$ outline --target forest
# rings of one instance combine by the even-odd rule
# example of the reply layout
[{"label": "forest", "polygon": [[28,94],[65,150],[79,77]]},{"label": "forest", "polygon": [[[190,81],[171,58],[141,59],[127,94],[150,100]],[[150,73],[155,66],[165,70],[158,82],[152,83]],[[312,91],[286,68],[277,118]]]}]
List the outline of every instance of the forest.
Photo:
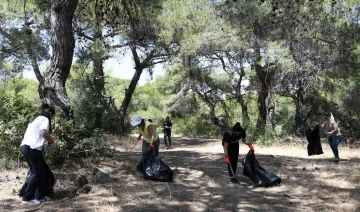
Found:
[{"label": "forest", "polygon": [[[201,159],[201,150],[191,148],[203,145],[205,151],[213,145],[218,145],[223,134],[238,121],[246,131],[247,137],[259,151],[259,158],[274,170],[283,170],[282,160],[274,156],[266,159],[268,151],[284,152],[284,158],[292,163],[278,175],[296,185],[305,174],[289,177],[285,172],[292,171],[291,166],[301,170],[318,169],[327,162],[321,158],[321,166],[312,160],[307,160],[302,167],[296,167],[300,159],[285,150],[278,150],[284,145],[306,145],[306,132],[311,127],[324,122],[324,113],[332,113],[342,134],[342,145],[348,148],[350,161],[360,142],[360,34],[360,4],[357,0],[139,0],[2,0],[0,5],[0,169],[14,170],[26,167],[25,159],[18,151],[28,124],[40,113],[42,105],[47,104],[54,107],[56,112],[51,124],[53,137],[57,145],[45,145],[44,156],[53,169],[66,167],[87,166],[116,158],[119,168],[128,163],[136,163],[129,146],[135,146],[133,136],[138,134],[137,128],[129,125],[135,113],[154,122],[157,132],[161,135],[164,119],[169,116],[173,125],[172,132],[180,150],[172,149],[173,155],[164,153],[164,157],[170,165],[177,166],[178,180],[188,169],[194,156],[182,148],[190,148]],[[222,202],[209,200],[195,209],[193,204],[173,207],[174,211],[219,211],[223,208],[241,211],[238,207],[229,206]],[[349,200],[349,195],[359,195],[358,191],[351,189],[340,194],[346,207],[360,209],[358,202]],[[164,192],[169,191],[172,201],[183,201],[183,196],[195,200],[191,195],[182,195],[186,188],[172,195],[177,184],[166,186]],[[127,56],[131,58],[132,69],[110,69],[105,65],[111,60],[121,64]],[[314,204],[298,206],[298,210],[316,211],[339,207],[328,202],[324,209]],[[140,204],[139,209],[133,202],[119,211],[146,211],[150,203]],[[291,210],[282,199],[276,209],[269,202],[265,206],[276,211]],[[248,202],[250,210],[261,195],[253,193],[252,200]],[[330,185],[319,183],[315,189],[335,189]],[[194,171],[191,175],[193,182],[202,183]],[[143,75],[152,76],[150,81],[139,83]],[[115,146],[125,145],[128,157]],[[293,188],[283,187],[287,191],[297,200]],[[345,174],[350,171],[351,165],[342,167]],[[204,186],[215,195],[211,183]],[[210,182],[218,172],[205,177]],[[56,175],[67,179],[61,171],[55,171]],[[331,166],[322,174],[335,172]],[[81,209],[83,206],[70,206],[70,210]],[[222,155],[224,151],[220,148],[213,153]],[[184,159],[170,162],[171,156]],[[131,79],[117,76],[127,76],[129,72],[133,73]],[[359,185],[359,179],[352,178],[351,182]],[[60,196],[56,205],[62,208]],[[199,161],[196,167],[208,163]],[[198,168],[205,173],[208,167]],[[162,74],[155,76],[155,72],[160,70]],[[25,77],[31,72],[34,78]],[[157,190],[160,199],[163,191]],[[310,178],[314,176],[309,172],[306,176]],[[192,188],[194,193],[202,190]],[[139,192],[139,202],[143,199]],[[102,205],[98,210],[106,210]]]}]

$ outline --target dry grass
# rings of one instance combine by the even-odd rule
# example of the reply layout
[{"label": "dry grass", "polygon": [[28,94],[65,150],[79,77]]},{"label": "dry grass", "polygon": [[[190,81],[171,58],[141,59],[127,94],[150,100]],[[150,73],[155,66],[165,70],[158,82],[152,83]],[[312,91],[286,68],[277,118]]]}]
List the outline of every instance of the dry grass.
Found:
[{"label": "dry grass", "polygon": [[[345,145],[340,147],[340,156],[343,160],[338,164],[331,163],[332,155],[330,148],[324,143],[324,155],[308,157],[305,144],[263,148],[255,147],[257,159],[263,167],[279,175],[284,183],[280,187],[264,188],[253,188],[249,179],[242,175],[241,163],[239,163],[237,175],[241,185],[233,185],[228,183],[227,171],[223,163],[223,153],[221,142],[216,139],[194,138],[182,137],[173,139],[172,149],[166,150],[161,146],[160,155],[166,164],[171,166],[175,174],[174,182],[164,183],[143,180],[141,174],[136,171],[136,165],[140,157],[140,142],[136,142],[135,138],[108,137],[107,140],[115,147],[116,155],[113,160],[96,165],[105,169],[110,173],[108,181],[102,184],[91,184],[93,190],[88,194],[76,194],[74,182],[75,176],[80,173],[91,179],[91,169],[93,165],[72,170],[53,170],[57,180],[55,191],[56,196],[54,200],[45,203],[37,211],[104,211],[108,212],[117,211],[360,211],[360,158],[356,150],[351,150]],[[0,175],[0,211],[27,211],[35,208],[21,205],[17,192],[24,180],[26,168],[2,171]],[[240,157],[245,155],[248,149],[245,145],[240,145]]]}]

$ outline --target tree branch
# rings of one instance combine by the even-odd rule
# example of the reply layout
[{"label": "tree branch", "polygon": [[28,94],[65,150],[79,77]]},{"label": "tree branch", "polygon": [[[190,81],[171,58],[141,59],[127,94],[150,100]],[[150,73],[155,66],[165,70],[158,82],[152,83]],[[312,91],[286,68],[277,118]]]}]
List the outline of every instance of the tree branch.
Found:
[{"label": "tree branch", "polygon": [[92,41],[94,41],[94,38],[90,36],[85,34],[80,28],[74,28],[74,30],[78,36],[80,36]]}]

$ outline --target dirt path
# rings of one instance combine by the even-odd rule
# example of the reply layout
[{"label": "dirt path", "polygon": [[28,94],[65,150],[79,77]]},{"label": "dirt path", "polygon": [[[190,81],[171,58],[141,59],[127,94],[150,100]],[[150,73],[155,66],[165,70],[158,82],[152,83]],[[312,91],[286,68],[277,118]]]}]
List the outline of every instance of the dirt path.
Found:
[{"label": "dirt path", "polygon": [[[145,181],[135,167],[140,157],[140,141],[131,152],[123,150],[132,148],[134,143],[122,144],[117,145],[118,152],[115,160],[97,166],[107,170],[110,174],[105,183],[91,183],[92,189],[89,194],[77,194],[73,192],[75,186],[73,182],[78,173],[84,174],[91,180],[91,166],[75,170],[53,170],[57,180],[55,188],[56,199],[44,203],[41,208],[31,208],[21,205],[17,192],[24,180],[26,169],[22,169],[14,171],[3,170],[0,176],[0,211],[27,211],[33,209],[40,211],[184,211],[346,211],[360,211],[360,163],[359,153],[342,146],[340,148],[340,156],[342,160],[339,165],[331,162],[332,154],[327,145],[323,145],[325,154],[320,156],[307,157],[306,146],[267,148],[258,148],[255,144],[256,155],[260,164],[265,168],[281,177],[283,182],[280,187],[264,188],[251,188],[252,183],[248,178],[242,175],[242,169],[240,161],[238,167],[237,176],[242,185],[231,185],[227,176],[227,170],[223,162],[223,153],[220,141],[215,139],[193,138],[183,138],[173,138],[173,148],[166,151],[161,143],[160,156],[174,171],[175,175],[174,182],[168,183]],[[249,149],[244,145],[240,145],[240,159],[246,154]]]}]

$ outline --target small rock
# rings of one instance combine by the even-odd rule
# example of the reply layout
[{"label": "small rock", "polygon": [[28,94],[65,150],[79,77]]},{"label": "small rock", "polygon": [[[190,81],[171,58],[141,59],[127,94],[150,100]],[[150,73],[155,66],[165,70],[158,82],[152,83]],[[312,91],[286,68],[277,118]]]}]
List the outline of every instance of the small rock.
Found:
[{"label": "small rock", "polygon": [[303,166],[303,170],[306,170],[305,166],[304,168]]},{"label": "small rock", "polygon": [[20,179],[20,177],[18,176],[16,176],[16,179]]},{"label": "small rock", "polygon": [[321,170],[317,167],[315,167],[315,170]]},{"label": "small rock", "polygon": [[92,182],[97,183],[106,183],[109,179],[109,174],[99,168],[95,167],[93,167],[92,172]]},{"label": "small rock", "polygon": [[111,195],[116,196],[117,194],[115,192]]}]

